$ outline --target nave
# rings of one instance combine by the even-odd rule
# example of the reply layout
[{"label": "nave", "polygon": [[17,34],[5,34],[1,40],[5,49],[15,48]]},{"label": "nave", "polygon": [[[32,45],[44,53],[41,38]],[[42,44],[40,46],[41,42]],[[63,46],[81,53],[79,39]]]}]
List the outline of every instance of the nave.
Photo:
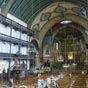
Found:
[{"label": "nave", "polygon": [[[58,88],[88,88],[88,74],[82,73],[77,73],[79,72],[75,73],[70,73],[72,74],[65,72],[63,72],[64,76],[63,78],[58,78],[60,79],[56,80],[57,85],[58,83]],[[38,88],[38,74],[33,74],[31,75],[26,78],[22,78],[18,80],[15,79],[13,82],[13,88]],[[48,76],[52,75],[56,78],[54,79],[57,79],[60,73],[42,73],[41,75],[44,80],[45,81]],[[8,85],[8,83],[6,82],[4,82],[0,84],[0,88],[9,88]]]}]

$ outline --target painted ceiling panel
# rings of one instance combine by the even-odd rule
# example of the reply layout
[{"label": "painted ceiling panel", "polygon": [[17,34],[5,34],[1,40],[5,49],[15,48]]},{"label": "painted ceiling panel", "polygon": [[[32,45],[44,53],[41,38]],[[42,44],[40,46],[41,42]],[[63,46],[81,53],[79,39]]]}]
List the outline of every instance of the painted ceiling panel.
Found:
[{"label": "painted ceiling panel", "polygon": [[[35,16],[36,16],[37,13],[39,13],[41,10],[53,2],[51,2],[51,0],[47,0],[47,1],[45,0],[45,1],[41,0],[41,2],[40,3],[38,3],[38,5],[36,5],[35,7],[33,6],[33,11],[32,12],[33,14],[32,15],[29,14],[27,17],[29,17],[31,21],[31,19],[34,19]],[[33,16],[32,16],[33,15]],[[32,18],[33,17],[33,18]],[[27,19],[28,19],[28,18]]]},{"label": "painted ceiling panel", "polygon": [[[31,5],[32,3],[30,3],[29,2],[21,9],[20,16],[23,17],[23,15],[27,14],[25,12],[27,12],[27,10],[30,8],[31,9]],[[28,3],[29,3],[29,4]],[[28,4],[28,5],[27,4]],[[24,13],[25,13],[25,14]]]},{"label": "painted ceiling panel", "polygon": [[[15,1],[11,7],[9,12],[22,20],[26,22],[32,17],[32,15],[36,13],[45,7],[54,0],[50,1],[52,0],[15,0]],[[32,14],[31,15],[31,13],[32,13]]]},{"label": "painted ceiling panel", "polygon": [[18,8],[20,4],[22,1],[23,0],[15,0],[15,1],[12,5],[10,9],[11,12],[14,13],[15,13],[15,12]]},{"label": "painted ceiling panel", "polygon": [[26,15],[25,21],[27,21],[31,16],[31,18],[35,16],[33,15],[32,15],[35,11],[39,9],[39,7],[36,7],[33,11],[32,13],[32,10],[28,12],[27,17]]},{"label": "painted ceiling panel", "polygon": [[[35,17],[38,13],[46,7],[54,2],[58,1],[62,1],[63,0],[18,0],[14,0],[14,2],[11,7],[9,11],[10,13],[19,18],[25,22],[28,23],[26,22],[30,22],[31,19],[35,19],[30,17]],[[78,4],[76,3],[78,2],[80,4],[84,3],[82,4],[85,5],[86,5],[86,3],[88,0],[64,0],[63,1],[68,2],[70,2]],[[5,0],[0,0],[0,4],[3,4],[1,3]]]},{"label": "painted ceiling panel", "polygon": [[14,13],[18,15],[19,17],[20,12],[25,8],[23,8],[26,4],[24,3],[27,3],[23,0],[19,5],[17,9]]}]

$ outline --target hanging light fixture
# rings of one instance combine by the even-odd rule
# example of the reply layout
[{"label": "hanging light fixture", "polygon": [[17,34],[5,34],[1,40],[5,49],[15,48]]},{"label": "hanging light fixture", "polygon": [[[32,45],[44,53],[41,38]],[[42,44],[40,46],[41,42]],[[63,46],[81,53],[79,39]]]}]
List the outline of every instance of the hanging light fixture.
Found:
[{"label": "hanging light fixture", "polygon": [[72,20],[71,19],[67,19],[64,12],[62,14],[63,20],[59,23],[62,24],[67,24],[72,23]]},{"label": "hanging light fixture", "polygon": [[72,20],[64,20],[59,23],[63,24],[67,24],[72,23]]}]

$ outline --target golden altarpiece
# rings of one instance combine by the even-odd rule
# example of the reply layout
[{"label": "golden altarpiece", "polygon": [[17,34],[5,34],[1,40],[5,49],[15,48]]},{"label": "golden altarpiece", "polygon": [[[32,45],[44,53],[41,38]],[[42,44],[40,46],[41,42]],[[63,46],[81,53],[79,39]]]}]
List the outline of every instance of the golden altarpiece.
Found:
[{"label": "golden altarpiece", "polygon": [[83,69],[85,64],[86,56],[86,45],[83,37],[81,32],[75,29],[73,29],[69,27],[66,28],[61,30],[60,30],[55,37],[53,43],[53,56],[55,61],[57,62],[58,60],[58,62],[63,64],[78,65],[76,66],[80,69]]}]

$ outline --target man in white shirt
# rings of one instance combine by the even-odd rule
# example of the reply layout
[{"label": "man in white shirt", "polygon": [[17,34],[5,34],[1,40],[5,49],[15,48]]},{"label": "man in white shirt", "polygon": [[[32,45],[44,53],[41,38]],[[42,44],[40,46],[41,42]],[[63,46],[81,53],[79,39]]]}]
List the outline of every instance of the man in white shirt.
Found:
[{"label": "man in white shirt", "polygon": [[40,76],[38,80],[38,88],[44,88],[45,84],[44,79]]},{"label": "man in white shirt", "polygon": [[54,77],[52,74],[51,76],[47,77],[46,81],[46,85],[49,86],[50,84],[55,82]]}]

